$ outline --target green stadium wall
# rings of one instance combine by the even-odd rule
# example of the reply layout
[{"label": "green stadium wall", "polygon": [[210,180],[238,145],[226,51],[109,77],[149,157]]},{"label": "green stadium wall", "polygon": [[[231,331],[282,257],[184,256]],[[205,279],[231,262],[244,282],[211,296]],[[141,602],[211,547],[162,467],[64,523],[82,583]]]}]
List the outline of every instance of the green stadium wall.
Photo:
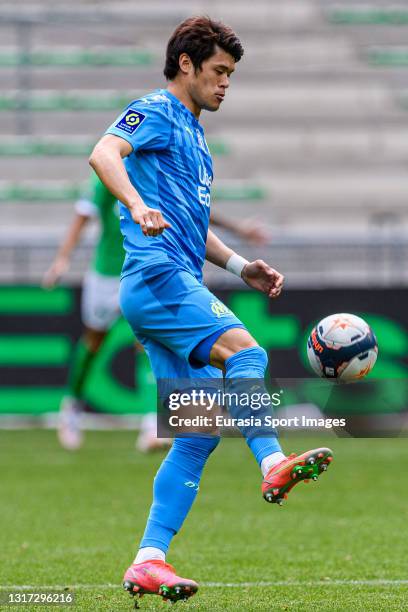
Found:
[{"label": "green stadium wall", "polygon": [[[366,289],[288,290],[277,300],[269,301],[262,295],[248,291],[227,291],[214,289],[217,294],[242,320],[256,339],[269,352],[269,375],[274,378],[304,378],[311,376],[306,357],[306,340],[313,324],[328,314],[336,312],[352,312],[364,317],[373,327],[379,343],[379,358],[371,376],[385,381],[408,380],[408,293],[402,289],[376,290]],[[0,286],[0,414],[39,414],[57,411],[64,389],[71,350],[81,333],[79,288],[59,288],[49,292],[35,286]],[[85,396],[88,407],[92,411],[116,414],[140,414],[150,410],[156,403],[155,383],[145,353],[134,351],[134,340],[126,322],[121,318],[114,326],[97,358],[85,390]],[[392,403],[393,409],[405,409],[405,398],[397,399]]]}]

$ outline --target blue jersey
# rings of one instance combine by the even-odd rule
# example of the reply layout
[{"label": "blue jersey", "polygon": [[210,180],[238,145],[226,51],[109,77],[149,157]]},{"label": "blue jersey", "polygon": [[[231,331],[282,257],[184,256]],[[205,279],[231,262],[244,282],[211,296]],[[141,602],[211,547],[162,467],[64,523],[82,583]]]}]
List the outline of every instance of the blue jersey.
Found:
[{"label": "blue jersey", "polygon": [[166,90],[161,89],[131,103],[106,132],[121,137],[131,144],[133,151],[124,161],[130,180],[148,207],[159,209],[171,226],[158,237],[144,236],[139,225],[132,220],[129,210],[121,203],[120,219],[126,253],[122,277],[153,264],[167,262],[174,262],[201,280],[204,261],[210,211],[210,189],[213,178],[212,161],[202,127],[195,117],[176,97]]}]

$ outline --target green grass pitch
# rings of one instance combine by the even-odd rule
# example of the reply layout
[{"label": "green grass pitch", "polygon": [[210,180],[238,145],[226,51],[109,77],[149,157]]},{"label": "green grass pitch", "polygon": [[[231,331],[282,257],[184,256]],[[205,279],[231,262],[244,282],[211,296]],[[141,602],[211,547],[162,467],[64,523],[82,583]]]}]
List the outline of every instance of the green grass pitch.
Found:
[{"label": "green grass pitch", "polygon": [[[176,603],[176,610],[267,610],[306,611],[347,610],[376,611],[408,609],[408,575],[407,571],[408,527],[407,447],[404,439],[341,439],[316,435],[312,438],[284,437],[284,451],[301,451],[320,445],[330,445],[336,454],[333,464],[317,483],[298,484],[282,508],[265,503],[260,494],[260,478],[256,464],[244,442],[239,439],[224,440],[212,456],[204,473],[199,495],[182,531],[174,540],[168,558],[180,574],[197,580],[201,584],[198,594],[186,603]],[[142,456],[134,450],[134,435],[129,432],[94,432],[88,434],[85,448],[76,455],[60,450],[53,431],[0,431],[0,584],[2,589],[15,585],[71,587],[76,595],[76,605],[61,609],[117,612],[133,609],[131,599],[120,587],[124,571],[133,558],[145,521],[151,498],[151,483],[163,455]],[[145,596],[140,602],[142,610],[166,610],[170,606],[154,596]],[[44,606],[0,606],[0,610],[45,610]]]}]

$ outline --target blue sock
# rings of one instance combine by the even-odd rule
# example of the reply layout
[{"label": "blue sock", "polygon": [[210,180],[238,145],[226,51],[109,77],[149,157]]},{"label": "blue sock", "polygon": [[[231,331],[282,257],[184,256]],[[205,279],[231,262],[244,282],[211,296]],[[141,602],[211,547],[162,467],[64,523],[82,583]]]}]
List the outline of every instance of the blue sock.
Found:
[{"label": "blue sock", "polygon": [[[244,349],[236,353],[225,361],[226,375],[226,379],[257,379],[257,385],[263,387],[256,392],[268,393],[264,383],[264,376],[268,361],[266,351],[258,346],[249,348]],[[265,457],[273,453],[282,451],[281,447],[277,438],[277,434],[276,430],[269,430],[269,435],[255,435],[261,431],[255,432],[253,427],[243,431],[248,445],[255,457],[259,465]],[[243,383],[242,391],[245,387],[245,383]]]},{"label": "blue sock", "polygon": [[201,475],[205,464],[209,456],[219,443],[219,436],[194,436],[188,437],[176,438],[170,451],[160,467],[154,480],[153,495],[153,501],[145,531],[140,547],[155,547],[166,552],[173,537],[179,530],[193,503],[198,491]]}]

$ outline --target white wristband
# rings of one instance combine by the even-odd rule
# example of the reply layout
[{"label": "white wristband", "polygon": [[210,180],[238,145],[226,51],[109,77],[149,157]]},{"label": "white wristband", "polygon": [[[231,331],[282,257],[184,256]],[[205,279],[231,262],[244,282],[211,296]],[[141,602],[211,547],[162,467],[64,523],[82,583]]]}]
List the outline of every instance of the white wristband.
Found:
[{"label": "white wristband", "polygon": [[240,277],[245,266],[250,262],[236,253],[233,253],[226,263],[226,270]]}]

